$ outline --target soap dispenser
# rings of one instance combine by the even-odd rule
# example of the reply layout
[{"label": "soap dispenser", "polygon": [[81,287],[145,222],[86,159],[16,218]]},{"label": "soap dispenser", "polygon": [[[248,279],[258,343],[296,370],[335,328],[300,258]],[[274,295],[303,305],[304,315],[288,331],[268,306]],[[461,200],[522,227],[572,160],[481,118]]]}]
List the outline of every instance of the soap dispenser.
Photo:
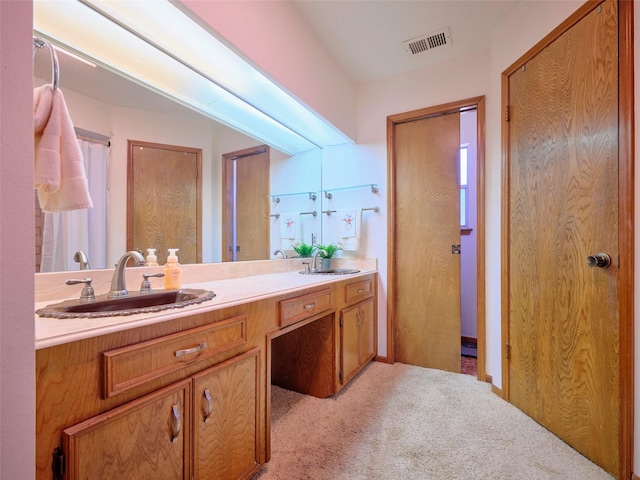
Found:
[{"label": "soap dispenser", "polygon": [[145,265],[146,266],[159,266],[157,259],[157,256],[155,255],[156,249],[150,248],[148,249],[147,250],[148,254],[146,258]]},{"label": "soap dispenser", "polygon": [[167,260],[167,262],[164,266],[164,289],[176,289],[180,288],[181,284],[181,266],[178,262],[178,258],[176,252],[180,249],[168,249],[169,254]]}]

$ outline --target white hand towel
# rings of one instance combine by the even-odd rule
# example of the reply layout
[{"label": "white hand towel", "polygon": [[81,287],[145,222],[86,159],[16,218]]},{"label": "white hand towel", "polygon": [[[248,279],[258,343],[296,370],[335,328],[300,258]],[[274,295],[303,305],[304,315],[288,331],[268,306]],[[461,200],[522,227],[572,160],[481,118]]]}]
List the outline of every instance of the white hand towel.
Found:
[{"label": "white hand towel", "polygon": [[58,88],[53,92],[51,84],[34,89],[35,188],[37,188],[40,205],[44,212],[56,212],[89,208],[93,206],[89,192],[82,154],[62,92]]},{"label": "white hand towel", "polygon": [[280,215],[280,227],[281,249],[286,250],[292,250],[292,244],[296,244],[297,242],[299,230],[299,213],[284,213]]},{"label": "white hand towel", "polygon": [[362,209],[344,209],[338,211],[339,230],[337,244],[343,251],[357,251],[360,245],[362,230]]}]

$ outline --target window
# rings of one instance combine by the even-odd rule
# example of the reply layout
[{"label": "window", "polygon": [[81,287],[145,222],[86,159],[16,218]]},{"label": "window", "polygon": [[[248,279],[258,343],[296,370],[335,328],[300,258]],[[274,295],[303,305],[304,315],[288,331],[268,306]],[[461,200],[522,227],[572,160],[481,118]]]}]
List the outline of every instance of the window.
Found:
[{"label": "window", "polygon": [[465,145],[462,145],[460,149],[459,162],[460,193],[460,224],[461,228],[468,228],[468,152],[469,144]]}]

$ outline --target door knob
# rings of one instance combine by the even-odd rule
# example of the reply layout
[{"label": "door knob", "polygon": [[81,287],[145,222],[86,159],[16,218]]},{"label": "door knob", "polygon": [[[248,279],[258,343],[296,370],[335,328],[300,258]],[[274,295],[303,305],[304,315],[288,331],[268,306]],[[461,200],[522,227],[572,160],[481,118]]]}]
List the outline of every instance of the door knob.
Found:
[{"label": "door knob", "polygon": [[609,255],[605,253],[596,253],[598,254],[587,256],[586,262],[589,267],[594,267],[605,268],[609,267],[611,263],[611,259]]}]

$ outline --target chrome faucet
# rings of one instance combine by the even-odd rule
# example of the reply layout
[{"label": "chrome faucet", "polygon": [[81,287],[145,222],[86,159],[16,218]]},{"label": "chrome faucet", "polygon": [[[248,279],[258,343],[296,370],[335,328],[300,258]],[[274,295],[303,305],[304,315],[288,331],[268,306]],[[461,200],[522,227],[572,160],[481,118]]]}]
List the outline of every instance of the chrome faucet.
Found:
[{"label": "chrome faucet", "polygon": [[322,257],[327,257],[328,253],[325,250],[321,249],[317,249],[314,254],[313,256],[311,268],[311,272],[316,272],[318,271],[317,264],[317,258],[318,254],[322,254]]},{"label": "chrome faucet", "polygon": [[144,257],[138,251],[129,251],[123,255],[115,266],[114,274],[112,280],[110,291],[107,295],[110,298],[127,296],[128,292],[126,288],[125,274],[125,266],[130,258],[134,258],[134,266],[139,266],[144,264]]},{"label": "chrome faucet", "polygon": [[90,268],[87,256],[85,252],[81,250],[80,250],[76,252],[75,253],[73,258],[75,262],[80,264],[80,270],[86,270]]},{"label": "chrome faucet", "polygon": [[274,251],[273,255],[276,256],[279,254],[282,254],[284,260],[288,258],[286,254],[283,250],[279,249]]}]

